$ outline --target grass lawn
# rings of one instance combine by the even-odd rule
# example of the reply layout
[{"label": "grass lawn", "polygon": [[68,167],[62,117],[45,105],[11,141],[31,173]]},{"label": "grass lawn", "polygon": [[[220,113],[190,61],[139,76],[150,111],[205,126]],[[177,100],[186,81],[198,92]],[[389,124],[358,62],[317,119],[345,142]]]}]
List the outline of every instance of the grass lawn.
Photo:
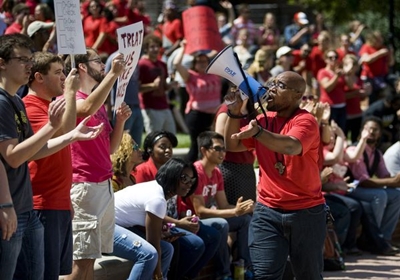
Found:
[{"label": "grass lawn", "polygon": [[178,145],[177,147],[180,148],[189,148],[191,141],[190,143],[190,138],[188,134],[181,133],[177,133]]},{"label": "grass lawn", "polygon": [[[177,148],[189,148],[190,146],[190,138],[188,134],[181,133],[177,133],[176,135],[178,140],[178,144]],[[142,139],[143,142],[146,136],[146,135],[144,132]]]}]

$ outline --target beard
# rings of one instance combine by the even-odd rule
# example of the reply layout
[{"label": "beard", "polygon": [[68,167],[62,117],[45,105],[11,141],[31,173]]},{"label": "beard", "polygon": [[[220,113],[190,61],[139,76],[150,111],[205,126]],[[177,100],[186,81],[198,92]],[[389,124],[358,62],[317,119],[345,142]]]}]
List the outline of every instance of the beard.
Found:
[{"label": "beard", "polygon": [[88,67],[88,72],[87,72],[89,76],[93,78],[97,83],[102,83],[100,82],[104,79],[105,75],[100,71],[93,69],[89,64]]}]

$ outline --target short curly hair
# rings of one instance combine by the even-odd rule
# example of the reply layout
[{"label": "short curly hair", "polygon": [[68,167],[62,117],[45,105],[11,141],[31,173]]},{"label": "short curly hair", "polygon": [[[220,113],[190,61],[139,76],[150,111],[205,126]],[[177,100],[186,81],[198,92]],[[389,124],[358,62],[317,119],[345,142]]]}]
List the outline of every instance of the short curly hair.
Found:
[{"label": "short curly hair", "polygon": [[119,176],[128,176],[126,169],[126,165],[130,158],[134,150],[133,149],[133,140],[130,134],[126,132],[124,132],[119,146],[117,151],[111,155],[111,158],[113,170],[114,175]]}]

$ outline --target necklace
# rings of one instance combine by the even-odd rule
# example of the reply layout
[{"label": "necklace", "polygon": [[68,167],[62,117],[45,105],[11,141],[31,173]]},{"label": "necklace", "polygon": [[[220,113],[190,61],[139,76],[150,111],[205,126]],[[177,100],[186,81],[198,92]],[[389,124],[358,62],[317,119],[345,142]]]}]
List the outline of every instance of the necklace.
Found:
[{"label": "necklace", "polygon": [[[284,155],[276,152],[274,152],[276,161],[275,165],[274,163],[274,168],[277,169],[278,173],[282,176],[284,172],[286,167],[285,164]],[[288,121],[290,120],[297,110],[294,111],[292,115],[285,119],[284,121],[278,130],[278,131],[275,132],[274,130],[275,122],[277,122],[277,116],[275,116],[271,124],[271,132],[280,134],[281,131]]]}]

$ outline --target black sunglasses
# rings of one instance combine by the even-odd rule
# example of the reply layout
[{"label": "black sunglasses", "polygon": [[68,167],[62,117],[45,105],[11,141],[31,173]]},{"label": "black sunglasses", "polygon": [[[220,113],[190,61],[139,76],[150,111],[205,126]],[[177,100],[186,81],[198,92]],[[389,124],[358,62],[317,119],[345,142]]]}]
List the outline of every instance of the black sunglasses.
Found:
[{"label": "black sunglasses", "polygon": [[180,177],[180,181],[184,184],[188,185],[188,184],[192,185],[196,182],[196,178],[191,177],[186,174],[182,174]]},{"label": "black sunglasses", "polygon": [[222,146],[212,146],[208,149],[212,149],[216,151],[217,152],[226,152],[226,148]]}]

